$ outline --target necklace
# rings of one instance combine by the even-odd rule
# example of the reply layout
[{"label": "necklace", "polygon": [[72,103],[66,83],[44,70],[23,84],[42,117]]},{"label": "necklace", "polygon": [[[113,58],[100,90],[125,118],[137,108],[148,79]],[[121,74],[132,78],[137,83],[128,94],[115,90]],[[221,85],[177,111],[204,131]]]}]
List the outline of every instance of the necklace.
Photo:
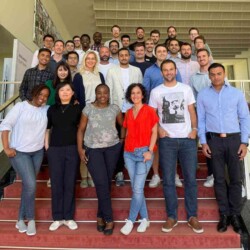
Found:
[{"label": "necklace", "polygon": [[69,108],[70,104],[67,104],[64,108],[61,104],[60,106],[62,114],[63,113]]}]

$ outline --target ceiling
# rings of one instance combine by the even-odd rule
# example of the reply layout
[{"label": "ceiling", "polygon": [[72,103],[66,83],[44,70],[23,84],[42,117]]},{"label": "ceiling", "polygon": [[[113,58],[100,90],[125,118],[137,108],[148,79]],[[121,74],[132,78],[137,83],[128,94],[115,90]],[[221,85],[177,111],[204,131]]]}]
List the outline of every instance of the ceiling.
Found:
[{"label": "ceiling", "polygon": [[71,35],[87,33],[91,36],[96,31],[102,32],[103,36],[103,41],[109,40],[111,37],[110,29],[112,25],[117,24],[122,28],[122,34],[129,34],[134,41],[135,39],[135,31],[136,27],[143,26],[146,32],[146,37],[148,37],[151,30],[158,29],[161,33],[161,42],[165,41],[166,37],[167,27],[173,24],[177,29],[177,39],[184,41],[189,41],[188,33],[189,27],[199,27],[200,34],[204,35],[212,51],[214,58],[218,59],[223,58],[233,58],[242,52],[250,49],[250,0],[245,0],[229,1],[225,0],[221,1],[207,0],[174,0],[176,1],[168,0],[122,0],[74,0],[68,1],[54,0],[68,30]]}]

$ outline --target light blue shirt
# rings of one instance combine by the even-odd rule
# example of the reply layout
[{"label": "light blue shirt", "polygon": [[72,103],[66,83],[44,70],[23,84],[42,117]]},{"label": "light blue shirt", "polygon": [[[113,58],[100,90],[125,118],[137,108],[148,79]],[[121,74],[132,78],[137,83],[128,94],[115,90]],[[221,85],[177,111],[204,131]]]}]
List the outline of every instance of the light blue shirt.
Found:
[{"label": "light blue shirt", "polygon": [[[161,70],[157,63],[154,63],[153,65],[146,69],[144,76],[143,83],[144,87],[145,87],[147,92],[148,98],[149,100],[150,93],[152,89],[158,86],[164,82],[164,79],[162,75]],[[177,68],[176,82],[182,82],[181,76],[178,70]]]},{"label": "light blue shirt", "polygon": [[247,103],[243,94],[241,91],[233,87],[225,80],[225,84],[219,92],[216,91],[212,85],[202,90],[198,95],[197,102],[198,124],[198,133],[200,140],[201,144],[206,144],[206,132],[223,133],[234,133],[241,132],[241,142],[248,143],[248,139],[250,132],[250,122],[249,111]]}]

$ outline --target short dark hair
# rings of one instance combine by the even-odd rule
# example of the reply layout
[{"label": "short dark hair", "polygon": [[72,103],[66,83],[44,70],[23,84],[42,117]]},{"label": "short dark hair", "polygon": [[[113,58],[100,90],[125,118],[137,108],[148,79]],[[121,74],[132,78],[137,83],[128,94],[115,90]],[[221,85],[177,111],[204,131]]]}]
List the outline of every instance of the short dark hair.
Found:
[{"label": "short dark hair", "polygon": [[55,75],[53,81],[53,88],[55,89],[57,85],[61,82],[57,74],[59,67],[61,67],[61,66],[66,70],[68,70],[68,75],[64,80],[64,82],[68,82],[70,83],[72,82],[71,77],[71,73],[70,69],[68,65],[65,61],[60,61],[57,65],[55,72]]},{"label": "short dark hair", "polygon": [[189,30],[189,35],[192,30],[196,30],[198,33],[199,35],[199,29],[195,27],[191,27]]},{"label": "short dark hair", "polygon": [[140,29],[144,31],[145,32],[144,28],[142,27],[137,27],[136,30],[136,32]]},{"label": "short dark hair", "polygon": [[160,31],[156,29],[155,29],[150,32],[150,36],[154,33],[159,34],[160,37]]},{"label": "short dark hair", "polygon": [[67,40],[65,43],[66,46],[69,42],[70,43],[74,44],[74,48],[75,46],[74,41],[72,40]]},{"label": "short dark hair", "polygon": [[191,50],[192,48],[191,44],[187,42],[183,42],[180,46],[180,50],[183,46],[190,46]]},{"label": "short dark hair", "polygon": [[111,40],[109,43],[109,49],[111,44],[112,43],[114,42],[118,45],[118,49],[120,47],[119,42],[116,40]]},{"label": "short dark hair", "polygon": [[122,51],[127,51],[130,56],[130,52],[129,49],[122,47],[124,48],[120,48],[118,51],[118,57],[120,53]]},{"label": "short dark hair", "polygon": [[167,49],[165,45],[166,44],[158,44],[157,46],[156,44],[154,51],[155,49],[155,53],[156,53],[158,48],[161,47],[163,47]]},{"label": "short dark hair", "polygon": [[61,82],[57,84],[55,94],[55,102],[58,106],[59,105],[61,104],[61,100],[59,96],[59,90],[63,87],[67,85],[69,85],[72,90],[73,92],[74,90],[74,95],[71,97],[70,104],[74,104],[74,103],[76,99],[76,97],[74,87],[72,83],[70,82],[64,81],[66,82]]},{"label": "short dark hair", "polygon": [[171,25],[171,26],[170,25],[167,29],[167,33],[168,32],[170,28],[172,28],[176,31],[177,31],[176,27]]},{"label": "short dark hair", "polygon": [[83,37],[88,37],[89,41],[91,41],[91,39],[89,35],[87,34],[82,34],[80,38],[81,41]]},{"label": "short dark hair", "polygon": [[110,93],[110,89],[108,85],[104,83],[101,83],[97,85],[95,89],[95,94],[96,94],[98,89],[101,87],[106,87]]},{"label": "short dark hair", "polygon": [[49,38],[53,38],[52,39],[54,43],[54,39],[55,40],[53,36],[49,34],[47,34],[43,36],[43,40],[44,42],[47,37]]},{"label": "short dark hair", "polygon": [[222,68],[225,73],[225,68],[222,64],[218,63],[213,63],[209,66],[208,70],[210,74],[210,70],[216,68],[220,67],[221,68]]},{"label": "short dark hair", "polygon": [[48,86],[44,84],[37,84],[39,85],[35,85],[31,91],[31,93],[32,99],[38,96],[43,89],[47,89],[49,92],[49,96],[50,94],[50,90]]},{"label": "short dark hair", "polygon": [[127,34],[125,34],[121,36],[121,40],[123,40],[123,38],[128,38],[130,41],[130,36]]},{"label": "short dark hair", "polygon": [[131,99],[131,91],[132,93],[133,88],[138,87],[139,87],[141,91],[143,96],[142,101],[142,103],[146,103],[147,99],[147,92],[145,87],[140,83],[132,83],[132,85],[131,83],[127,89],[125,96],[126,100],[130,103],[133,104],[132,100]]},{"label": "short dark hair", "polygon": [[177,41],[179,46],[180,46],[179,40],[175,38],[172,38],[168,39],[166,46],[168,44],[169,46],[172,41]]},{"label": "short dark hair", "polygon": [[74,35],[76,36],[73,36],[72,40],[74,40],[76,38],[80,38],[80,36],[78,35]]},{"label": "short dark hair", "polygon": [[145,44],[142,42],[136,42],[134,46],[133,45],[135,51],[135,48],[140,47],[144,47],[145,49]]},{"label": "short dark hair", "polygon": [[176,70],[177,68],[176,64],[173,60],[169,59],[164,60],[161,64],[161,67],[160,68],[162,72],[163,66],[166,64],[170,64],[171,62],[174,66]]},{"label": "short dark hair", "polygon": [[65,44],[63,40],[59,39],[54,42],[54,45],[55,47],[56,43],[61,42],[63,45],[64,47]]},{"label": "short dark hair", "polygon": [[204,44],[206,43],[205,37],[201,35],[197,36],[194,40],[194,45],[196,42],[196,40],[200,39],[201,40],[205,43]]},{"label": "short dark hair", "polygon": [[113,30],[113,28],[118,28],[121,32],[121,30],[120,26],[116,25],[113,25],[111,28],[111,33]]},{"label": "short dark hair", "polygon": [[38,55],[42,52],[48,52],[51,56],[51,50],[50,50],[47,48],[41,48],[40,50],[39,48]]},{"label": "short dark hair", "polygon": [[73,54],[76,55],[78,60],[79,60],[79,54],[75,51],[71,51],[67,53],[66,56],[67,61],[69,56],[69,55]]},{"label": "short dark hair", "polygon": [[198,49],[196,53],[197,56],[200,52],[204,51],[207,52],[208,56],[210,56],[210,52],[205,48],[201,48],[203,49]]}]

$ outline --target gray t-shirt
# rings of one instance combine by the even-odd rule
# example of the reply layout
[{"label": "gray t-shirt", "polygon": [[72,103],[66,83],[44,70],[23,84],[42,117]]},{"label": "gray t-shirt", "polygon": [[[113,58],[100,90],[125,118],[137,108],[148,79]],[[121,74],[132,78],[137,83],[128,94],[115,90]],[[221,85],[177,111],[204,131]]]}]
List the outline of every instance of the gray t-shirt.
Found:
[{"label": "gray t-shirt", "polygon": [[84,138],[84,145],[90,148],[101,148],[113,146],[119,142],[118,133],[116,129],[116,118],[120,111],[119,107],[115,104],[111,104],[105,108],[98,108],[91,104],[87,104],[83,110],[83,114],[88,117],[88,122]]}]

